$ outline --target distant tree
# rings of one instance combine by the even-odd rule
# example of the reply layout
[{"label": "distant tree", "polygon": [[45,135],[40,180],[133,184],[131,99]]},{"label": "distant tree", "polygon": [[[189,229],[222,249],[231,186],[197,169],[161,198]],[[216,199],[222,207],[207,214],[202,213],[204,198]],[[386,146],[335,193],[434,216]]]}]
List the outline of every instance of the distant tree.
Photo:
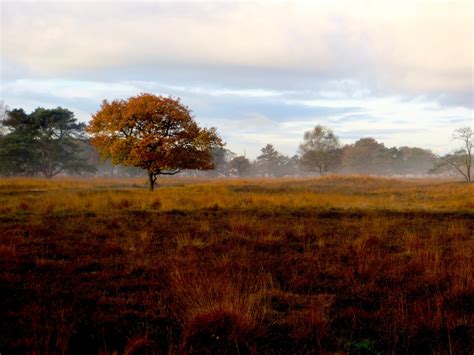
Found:
[{"label": "distant tree", "polygon": [[304,142],[300,145],[299,149],[301,157],[300,162],[303,167],[310,171],[317,171],[321,176],[330,171],[334,171],[340,164],[341,153],[339,140],[332,130],[318,124],[313,130],[304,133]]},{"label": "distant tree", "polygon": [[277,173],[279,168],[284,162],[284,156],[276,150],[274,146],[268,143],[264,148],[261,149],[261,154],[257,158],[257,164],[261,167],[262,171],[265,176],[273,176]]},{"label": "distant tree", "polygon": [[274,168],[273,175],[278,177],[287,176],[293,176],[298,174],[299,170],[299,158],[296,154],[292,157],[280,154],[278,158],[278,162]]},{"label": "distant tree", "polygon": [[472,178],[471,171],[473,158],[472,156],[474,133],[471,127],[465,127],[454,130],[453,139],[461,141],[462,145],[459,149],[438,159],[436,166],[437,169],[444,167],[448,167],[453,169],[462,176],[468,183],[472,182]]},{"label": "distant tree", "polygon": [[3,137],[0,152],[0,159],[4,173],[25,175],[30,176],[41,174],[46,177],[50,178],[62,172],[71,173],[81,173],[85,171],[90,172],[94,171],[94,167],[88,164],[82,153],[80,142],[85,139],[84,132],[85,125],[77,122],[72,111],[60,107],[53,109],[36,108],[31,114],[26,114],[23,109],[14,109],[7,112],[7,117],[1,121],[7,132]]},{"label": "distant tree", "polygon": [[230,161],[231,172],[235,174],[240,177],[241,177],[247,174],[251,166],[250,161],[244,156],[237,156]]},{"label": "distant tree", "polygon": [[383,175],[400,174],[422,174],[429,173],[434,165],[435,155],[429,150],[416,147],[394,147],[388,148],[382,143],[377,142],[374,138],[361,138],[353,144],[342,147],[342,168],[344,172],[354,173]]},{"label": "distant tree", "polygon": [[434,153],[429,150],[416,147],[408,147],[404,146],[397,149],[396,156],[396,162],[394,168],[396,173],[401,174],[421,174],[427,173],[433,168],[435,161],[436,157]]},{"label": "distant tree", "polygon": [[300,173],[299,169],[300,163],[300,159],[297,155],[293,155],[293,156],[287,159],[284,169],[285,173],[285,175],[289,175],[292,176],[297,175]]},{"label": "distant tree", "polygon": [[361,138],[353,144],[343,147],[342,164],[346,171],[351,172],[365,174],[383,174],[388,172],[397,156],[394,157],[392,152],[383,145],[385,144],[377,142],[374,138]]},{"label": "distant tree", "polygon": [[153,191],[156,180],[159,175],[174,175],[185,169],[208,170],[214,167],[212,159],[212,148],[222,147],[223,143],[214,128],[206,129],[200,128],[194,120],[188,108],[180,103],[179,99],[144,93],[125,100],[103,101],[101,108],[93,117],[86,130],[92,135],[91,143],[98,148],[103,158],[111,158],[113,163],[137,167],[147,170],[149,189]]},{"label": "distant tree", "polygon": [[230,163],[236,154],[229,150],[222,147],[216,147],[212,149],[212,158],[214,166],[215,166],[214,171],[214,176],[228,176],[231,172],[231,168]]}]

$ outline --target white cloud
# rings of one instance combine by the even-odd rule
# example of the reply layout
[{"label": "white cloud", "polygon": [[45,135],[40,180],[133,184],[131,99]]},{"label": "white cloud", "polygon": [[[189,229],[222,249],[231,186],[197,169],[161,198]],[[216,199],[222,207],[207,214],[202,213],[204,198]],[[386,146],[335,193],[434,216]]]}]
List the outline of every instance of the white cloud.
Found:
[{"label": "white cloud", "polygon": [[2,90],[6,93],[15,94],[30,93],[40,93],[52,95],[59,98],[76,99],[83,99],[112,98],[135,95],[139,89],[132,84],[126,82],[112,83],[93,82],[89,81],[52,80],[41,80],[21,79],[11,82],[3,83]]},{"label": "white cloud", "polygon": [[252,89],[239,89],[219,88],[205,87],[187,86],[167,85],[162,86],[169,89],[176,91],[180,91],[189,93],[194,94],[199,94],[213,96],[227,96],[248,97],[261,98],[282,96],[291,92],[287,91],[281,91],[264,89],[260,88]]},{"label": "white cloud", "polygon": [[250,129],[260,129],[278,128],[279,124],[268,117],[262,114],[254,112],[250,112],[252,113],[248,113],[244,119],[240,121],[238,127],[243,130]]},{"label": "white cloud", "polygon": [[[303,73],[305,77],[322,80],[350,78],[373,90],[414,93],[472,91],[472,3],[468,0],[458,1],[326,1],[232,3],[121,3],[4,3],[2,23],[3,56],[7,62],[26,69],[26,74],[36,76],[80,75],[81,72],[116,68],[117,75],[123,75],[133,66],[150,65],[160,67],[183,66],[221,68],[231,77],[233,68],[256,68],[267,70]],[[268,94],[256,91],[255,96]],[[263,78],[260,87],[266,86]]]}]

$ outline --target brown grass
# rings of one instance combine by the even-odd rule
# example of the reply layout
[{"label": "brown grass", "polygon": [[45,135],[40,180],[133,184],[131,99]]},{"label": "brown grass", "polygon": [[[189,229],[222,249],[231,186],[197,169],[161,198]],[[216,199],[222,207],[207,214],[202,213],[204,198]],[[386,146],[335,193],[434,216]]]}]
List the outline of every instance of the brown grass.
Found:
[{"label": "brown grass", "polygon": [[398,180],[357,177],[328,177],[323,179],[225,180],[165,179],[155,193],[148,193],[142,180],[6,179],[0,180],[0,291],[0,353],[36,352],[211,353],[471,353],[474,349],[474,189],[473,185],[433,180]]}]

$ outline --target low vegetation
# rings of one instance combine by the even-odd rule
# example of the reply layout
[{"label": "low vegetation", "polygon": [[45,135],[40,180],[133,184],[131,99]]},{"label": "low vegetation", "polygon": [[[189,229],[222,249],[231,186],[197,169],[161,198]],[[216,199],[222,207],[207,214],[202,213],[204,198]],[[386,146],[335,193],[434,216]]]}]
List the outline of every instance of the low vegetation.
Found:
[{"label": "low vegetation", "polygon": [[109,352],[132,353],[320,353],[343,352],[364,354],[389,353],[472,353],[474,349],[474,185],[455,182],[432,180],[398,180],[362,177],[326,177],[315,179],[278,179],[218,180],[165,178],[154,193],[146,192],[144,179],[35,179],[5,178],[0,181],[0,291],[0,353],[35,351],[83,353]]}]

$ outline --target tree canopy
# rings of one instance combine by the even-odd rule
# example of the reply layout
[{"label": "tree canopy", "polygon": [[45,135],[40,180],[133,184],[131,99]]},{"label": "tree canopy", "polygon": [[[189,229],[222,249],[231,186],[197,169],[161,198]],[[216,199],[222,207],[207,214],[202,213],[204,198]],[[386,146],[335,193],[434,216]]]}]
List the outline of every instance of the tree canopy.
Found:
[{"label": "tree canopy", "polygon": [[280,175],[279,172],[280,168],[286,163],[287,157],[278,152],[272,144],[268,144],[261,149],[261,154],[257,158],[257,162],[266,176]]},{"label": "tree canopy", "polygon": [[304,142],[299,146],[301,157],[301,165],[311,171],[317,171],[321,175],[336,169],[340,163],[340,157],[341,153],[339,140],[332,130],[318,124],[313,130],[304,133]]},{"label": "tree canopy", "polygon": [[125,100],[103,101],[100,109],[93,117],[86,130],[92,135],[92,144],[97,147],[103,158],[111,158],[113,163],[138,167],[144,169],[148,172],[150,190],[153,190],[157,176],[162,174],[173,175],[185,169],[209,170],[213,168],[212,149],[223,146],[222,141],[214,128],[200,128],[194,120],[188,108],[180,103],[179,99],[144,93]]},{"label": "tree canopy", "polygon": [[82,150],[80,144],[85,140],[84,131],[85,125],[78,122],[71,111],[60,107],[53,109],[47,109],[39,107],[29,114],[22,109],[8,110],[2,122],[3,129],[6,133],[1,137],[0,154],[1,167],[4,174],[18,174],[30,176],[41,175],[49,178],[63,172],[74,173],[80,173],[86,171],[91,172],[95,169],[88,164],[86,160],[81,154]]},{"label": "tree canopy", "polygon": [[236,175],[240,177],[245,176],[245,175],[249,170],[251,166],[251,164],[249,160],[244,156],[236,156],[230,161],[230,165],[232,172]]}]

